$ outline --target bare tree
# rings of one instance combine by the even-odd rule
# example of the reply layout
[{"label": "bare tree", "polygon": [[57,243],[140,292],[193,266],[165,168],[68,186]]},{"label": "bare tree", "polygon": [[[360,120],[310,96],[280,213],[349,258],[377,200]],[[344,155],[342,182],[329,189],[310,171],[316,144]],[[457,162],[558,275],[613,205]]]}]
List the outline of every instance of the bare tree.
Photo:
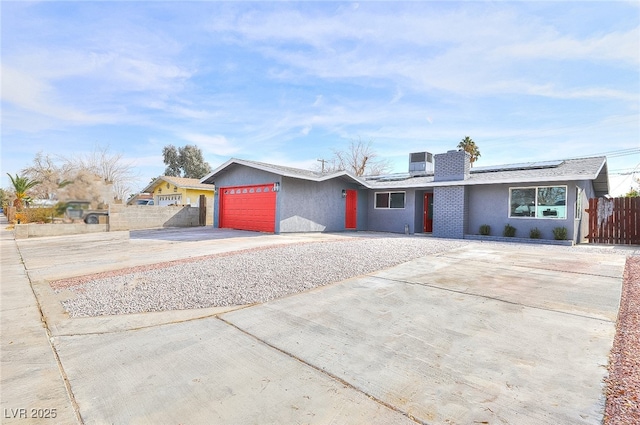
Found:
[{"label": "bare tree", "polygon": [[133,163],[125,161],[122,153],[111,153],[108,147],[103,147],[97,146],[93,152],[85,155],[81,155],[66,159],[67,165],[73,170],[78,173],[84,172],[98,176],[103,181],[105,185],[112,185],[114,194],[114,200],[121,201],[126,199],[127,195],[132,192],[132,186],[138,176],[135,170]]},{"label": "bare tree", "polygon": [[111,154],[107,148],[97,147],[92,153],[71,157],[54,156],[40,152],[35,157],[33,163],[20,172],[33,180],[37,180],[42,183],[34,188],[34,198],[64,201],[75,199],[91,200],[97,203],[108,203],[125,199],[137,177],[132,164],[124,161],[122,154]]},{"label": "bare tree", "polygon": [[45,154],[42,152],[38,152],[35,157],[32,164],[21,170],[22,174],[28,177],[32,180],[36,180],[42,182],[31,190],[35,199],[44,199],[57,200],[60,187],[65,185],[69,181],[65,180],[70,177],[69,170],[64,168],[65,164],[58,164],[54,158],[49,154]]},{"label": "bare tree", "polygon": [[391,165],[388,159],[379,158],[371,146],[371,141],[365,142],[359,138],[356,140],[351,140],[346,150],[334,150],[332,158],[323,162],[324,172],[332,172],[344,170],[348,171],[357,176],[370,175],[378,175],[386,173],[391,169]]}]

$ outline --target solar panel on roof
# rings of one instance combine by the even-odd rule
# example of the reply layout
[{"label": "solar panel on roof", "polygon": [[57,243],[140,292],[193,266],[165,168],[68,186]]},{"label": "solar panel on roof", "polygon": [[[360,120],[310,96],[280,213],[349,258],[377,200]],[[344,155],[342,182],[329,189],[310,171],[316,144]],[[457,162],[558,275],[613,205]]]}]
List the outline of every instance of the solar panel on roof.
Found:
[{"label": "solar panel on roof", "polygon": [[519,170],[534,169],[549,168],[553,168],[558,166],[564,162],[563,160],[555,160],[553,161],[543,161],[527,163],[520,163],[500,165],[479,167],[472,168],[471,171],[473,173],[492,172],[499,171],[508,171]]}]

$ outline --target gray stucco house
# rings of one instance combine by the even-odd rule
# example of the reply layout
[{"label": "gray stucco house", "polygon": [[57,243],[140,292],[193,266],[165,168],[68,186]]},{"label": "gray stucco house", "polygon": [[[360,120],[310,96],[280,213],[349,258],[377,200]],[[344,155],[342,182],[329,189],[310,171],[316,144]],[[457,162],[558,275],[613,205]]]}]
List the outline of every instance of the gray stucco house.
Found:
[{"label": "gray stucco house", "polygon": [[543,239],[553,239],[552,230],[557,227],[567,227],[569,239],[577,243],[584,240],[588,232],[588,219],[585,212],[589,198],[607,195],[609,188],[606,157],[598,157],[471,168],[468,153],[456,150],[436,155],[424,152],[410,154],[408,173],[381,176],[357,177],[345,171],[330,174],[239,159],[230,159],[202,179],[200,183],[215,184],[214,213],[214,226],[279,233],[292,232],[333,232],[349,230],[361,230],[406,233],[432,233],[435,237],[459,238],[478,233],[481,225],[490,225],[493,235],[501,235],[505,224],[515,226],[518,237],[528,237],[530,229],[536,227],[541,231]]}]

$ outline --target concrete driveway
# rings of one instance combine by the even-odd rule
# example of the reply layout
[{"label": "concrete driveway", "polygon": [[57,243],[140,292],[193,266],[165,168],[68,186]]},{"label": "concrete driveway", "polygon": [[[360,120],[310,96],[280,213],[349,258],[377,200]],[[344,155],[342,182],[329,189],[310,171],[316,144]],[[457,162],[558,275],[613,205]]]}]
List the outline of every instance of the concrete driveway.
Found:
[{"label": "concrete driveway", "polygon": [[[253,246],[349,237],[349,235],[295,235],[290,237],[252,234],[250,238],[190,240],[114,237],[101,243],[88,237],[27,240],[18,245],[47,322],[54,350],[72,400],[47,400],[47,405],[71,405],[85,424],[260,424],[269,423],[358,424],[362,423],[495,424],[601,424],[604,401],[603,380],[614,334],[625,256],[617,254],[603,254],[583,249],[545,249],[520,245],[470,242],[462,248],[256,306],[75,319],[67,318],[47,284],[48,279],[135,264],[135,250],[158,251],[161,259],[213,250],[235,250]],[[57,249],[47,261],[36,254],[54,242]],[[86,252],[86,262],[64,258],[68,251]],[[95,244],[109,247],[101,258],[90,257]],[[5,363],[3,352],[3,373],[20,362]],[[3,408],[9,407],[5,401],[6,381],[3,385]],[[5,418],[6,423],[27,423]]]}]

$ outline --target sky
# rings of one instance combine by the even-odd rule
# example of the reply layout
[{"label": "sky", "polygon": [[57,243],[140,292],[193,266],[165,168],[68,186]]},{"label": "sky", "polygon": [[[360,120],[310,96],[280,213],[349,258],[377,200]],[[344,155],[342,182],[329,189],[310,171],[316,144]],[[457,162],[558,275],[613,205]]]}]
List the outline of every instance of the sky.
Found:
[{"label": "sky", "polygon": [[104,147],[132,165],[138,174],[136,191],[164,172],[163,146],[197,145],[213,169],[232,157],[310,169],[356,140],[369,141],[374,152],[392,163],[391,172],[407,172],[409,152],[442,153],[455,148],[462,137],[471,136],[481,153],[477,166],[607,155],[612,195],[628,192],[634,175],[640,179],[640,0],[599,2],[585,1],[306,2],[124,1],[1,2],[1,187],[10,187],[6,173],[15,174],[32,163],[37,152],[61,156],[83,155]]}]

